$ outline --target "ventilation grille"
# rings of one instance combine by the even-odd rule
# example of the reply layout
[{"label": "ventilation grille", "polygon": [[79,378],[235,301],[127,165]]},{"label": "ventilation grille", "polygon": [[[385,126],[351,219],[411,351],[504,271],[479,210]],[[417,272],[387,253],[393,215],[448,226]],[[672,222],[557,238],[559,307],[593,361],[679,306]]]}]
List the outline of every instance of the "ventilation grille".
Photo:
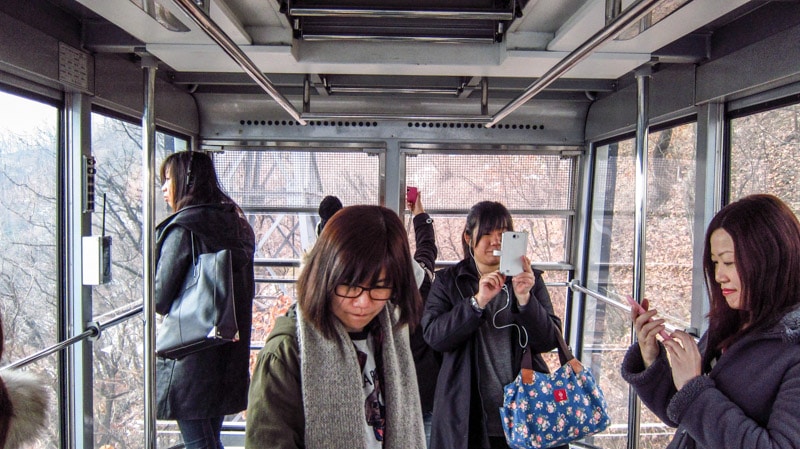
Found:
[{"label": "ventilation grille", "polygon": [[[484,128],[483,124],[475,123],[458,123],[448,122],[444,123],[438,122],[408,122],[408,128],[452,128],[475,129]],[[523,130],[544,130],[544,124],[497,124],[490,129]]]},{"label": "ventilation grille", "polygon": [[[407,128],[456,129],[480,129],[484,126],[479,123],[443,122],[407,122]],[[379,126],[377,121],[324,121],[316,120],[308,122],[308,126],[317,127],[342,127],[365,128],[375,128]],[[245,120],[243,119],[238,122],[242,126],[257,126],[286,127],[301,126],[297,121],[291,120]],[[515,123],[513,124],[498,124],[491,128],[497,130],[545,130],[545,124],[529,124]]]},{"label": "ventilation grille", "polygon": [[[378,122],[374,121],[308,121],[308,126],[323,127],[378,127]],[[245,126],[270,126],[274,127],[297,126],[301,126],[297,121],[291,120],[240,120],[240,125]]]}]

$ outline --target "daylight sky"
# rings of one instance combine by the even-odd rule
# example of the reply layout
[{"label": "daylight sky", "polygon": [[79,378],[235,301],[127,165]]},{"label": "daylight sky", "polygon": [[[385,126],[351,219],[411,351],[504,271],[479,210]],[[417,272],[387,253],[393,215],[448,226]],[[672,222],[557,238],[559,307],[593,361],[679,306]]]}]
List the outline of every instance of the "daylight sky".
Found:
[{"label": "daylight sky", "polygon": [[15,133],[25,133],[34,130],[37,126],[41,126],[48,123],[54,126],[57,120],[57,109],[52,106],[27,99],[3,92],[0,92],[0,132],[11,131]]}]

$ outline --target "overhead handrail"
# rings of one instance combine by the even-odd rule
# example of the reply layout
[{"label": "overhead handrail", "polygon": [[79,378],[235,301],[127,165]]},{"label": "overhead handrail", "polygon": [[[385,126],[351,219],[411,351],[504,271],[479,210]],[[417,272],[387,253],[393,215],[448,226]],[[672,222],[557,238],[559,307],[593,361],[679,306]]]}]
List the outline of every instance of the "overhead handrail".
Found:
[{"label": "overhead handrail", "polygon": [[302,125],[308,124],[300,115],[288,99],[286,99],[259,69],[256,65],[226,33],[212,20],[204,12],[193,0],[173,0],[185,13],[191,17],[198,26],[256,82],[263,89],[287,112]]},{"label": "overhead handrail", "polygon": [[662,0],[640,0],[622,11],[615,19],[557,63],[542,76],[532,83],[521,95],[499,110],[485,126],[489,128],[497,124],[504,118],[513,112],[587,57],[598,47],[610,40],[632,23],[640,19],[647,14]]},{"label": "overhead handrail", "polygon": [[[567,286],[574,291],[577,291],[583,293],[619,309],[629,312],[631,311],[631,307],[627,304],[596,292],[580,285],[579,281],[573,279],[567,283]],[[665,323],[665,326],[670,333],[676,330],[685,330],[684,329],[669,323]],[[687,328],[685,331],[696,338],[697,329],[692,328]]]},{"label": "overhead handrail", "polygon": [[588,295],[601,301],[609,304],[617,308],[627,311],[631,310],[630,306],[622,302],[618,301],[582,286],[581,286],[579,281],[573,279],[567,283],[567,286],[574,291],[577,291]]},{"label": "overhead handrail", "polygon": [[86,323],[86,330],[79,334],[57,343],[38,352],[13,363],[0,368],[1,370],[18,368],[32,363],[61,350],[75,343],[88,339],[99,338],[103,330],[117,325],[125,321],[142,312],[143,306],[139,306],[119,315],[103,323],[93,322]]},{"label": "overhead handrail", "polygon": [[227,34],[191,0],[172,0],[213,40],[264,90],[301,125],[307,125],[307,120],[336,120],[343,119],[382,120],[462,121],[484,124],[486,128],[491,128],[547,87],[588,56],[598,47],[614,37],[629,25],[645,16],[662,0],[641,0],[631,5],[619,14],[615,19],[569,54],[534,82],[518,97],[502,108],[494,116],[480,115],[433,115],[427,116],[415,115],[323,113],[298,112],[290,102],[284,97],[255,64]]}]

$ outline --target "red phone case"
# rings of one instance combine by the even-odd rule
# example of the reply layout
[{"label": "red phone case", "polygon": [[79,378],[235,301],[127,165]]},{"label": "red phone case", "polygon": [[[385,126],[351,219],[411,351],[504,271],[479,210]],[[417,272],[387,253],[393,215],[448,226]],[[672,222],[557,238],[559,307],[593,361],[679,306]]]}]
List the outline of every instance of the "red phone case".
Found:
[{"label": "red phone case", "polygon": [[[626,298],[628,302],[632,308],[636,308],[639,312],[639,313],[643,313],[647,311],[630,296],[626,296]],[[665,340],[669,339],[671,338],[668,333],[664,330],[663,330],[659,332],[659,335]]]},{"label": "red phone case", "polygon": [[411,203],[415,203],[417,198],[418,193],[418,189],[415,187],[407,187],[407,202]]}]

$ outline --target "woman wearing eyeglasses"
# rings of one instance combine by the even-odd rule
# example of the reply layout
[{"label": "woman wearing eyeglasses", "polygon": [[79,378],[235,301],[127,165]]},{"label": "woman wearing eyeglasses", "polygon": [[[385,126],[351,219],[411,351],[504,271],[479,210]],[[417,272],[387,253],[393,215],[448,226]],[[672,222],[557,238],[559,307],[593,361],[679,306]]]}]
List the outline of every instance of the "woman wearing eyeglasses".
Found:
[{"label": "woman wearing eyeglasses", "polygon": [[350,206],[336,213],[326,225],[310,253],[297,283],[297,303],[285,317],[280,317],[258,356],[249,393],[245,447],[330,449],[375,448],[424,448],[425,442],[413,359],[409,344],[409,324],[420,322],[421,299],[415,282],[407,237],[402,222],[394,211],[378,206]]}]

